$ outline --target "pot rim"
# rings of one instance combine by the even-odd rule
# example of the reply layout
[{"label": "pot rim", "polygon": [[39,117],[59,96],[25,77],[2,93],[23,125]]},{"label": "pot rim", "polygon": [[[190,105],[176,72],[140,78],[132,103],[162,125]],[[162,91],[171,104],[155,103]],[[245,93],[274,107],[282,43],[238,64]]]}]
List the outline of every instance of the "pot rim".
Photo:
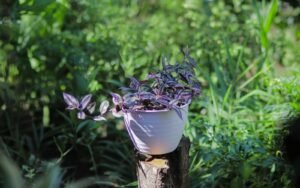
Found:
[{"label": "pot rim", "polygon": [[[167,109],[155,110],[136,110],[128,111],[124,112],[123,110],[123,113],[132,113],[136,112],[141,113],[152,113],[167,112],[171,111],[174,109],[170,109],[166,108]],[[187,106],[192,102],[190,100],[189,102],[179,107],[181,109],[185,108]]]}]

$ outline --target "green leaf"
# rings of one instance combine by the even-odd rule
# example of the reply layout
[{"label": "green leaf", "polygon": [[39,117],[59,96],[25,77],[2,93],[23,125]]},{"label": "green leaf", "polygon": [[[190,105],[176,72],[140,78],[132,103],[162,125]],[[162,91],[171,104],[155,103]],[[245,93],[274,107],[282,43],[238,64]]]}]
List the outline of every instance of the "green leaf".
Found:
[{"label": "green leaf", "polygon": [[243,184],[241,178],[238,176],[234,178],[230,183],[230,188],[239,188],[243,187]]},{"label": "green leaf", "polygon": [[67,188],[83,188],[88,187],[95,184],[93,183],[97,180],[94,178],[87,178],[80,180],[69,183],[64,187]]},{"label": "green leaf", "polygon": [[24,184],[24,180],[22,178],[21,172],[19,168],[9,159],[0,151],[0,173],[4,181],[5,188],[23,188]]},{"label": "green leaf", "polygon": [[126,185],[122,186],[123,187],[137,187],[138,186],[138,182],[137,181],[133,181],[135,182],[132,182]]},{"label": "green leaf", "polygon": [[269,32],[274,19],[276,14],[278,10],[278,0],[273,0],[271,4],[266,18],[264,22],[264,29],[265,33],[268,33]]},{"label": "green leaf", "polygon": [[241,168],[241,173],[244,181],[247,181],[250,177],[252,173],[252,169],[250,165],[251,164],[249,164],[246,162],[244,162]]},{"label": "green leaf", "polygon": [[32,184],[32,188],[59,188],[61,183],[62,183],[60,169],[58,166],[53,166],[55,167],[51,167],[46,173],[46,174],[41,177]]},{"label": "green leaf", "polygon": [[76,129],[77,134],[79,132],[87,126],[88,126],[90,121],[88,120],[81,122],[76,128]]}]

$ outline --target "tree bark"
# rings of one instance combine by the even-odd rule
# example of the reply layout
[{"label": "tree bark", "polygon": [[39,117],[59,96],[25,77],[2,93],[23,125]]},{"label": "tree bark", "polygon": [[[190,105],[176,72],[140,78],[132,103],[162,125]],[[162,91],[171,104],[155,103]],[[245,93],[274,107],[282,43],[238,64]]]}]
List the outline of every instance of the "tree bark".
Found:
[{"label": "tree bark", "polygon": [[190,141],[186,138],[184,136],[181,140],[179,145],[176,150],[170,153],[162,155],[147,155],[136,152],[137,160],[137,173],[139,188],[188,188],[188,157],[190,145]]}]

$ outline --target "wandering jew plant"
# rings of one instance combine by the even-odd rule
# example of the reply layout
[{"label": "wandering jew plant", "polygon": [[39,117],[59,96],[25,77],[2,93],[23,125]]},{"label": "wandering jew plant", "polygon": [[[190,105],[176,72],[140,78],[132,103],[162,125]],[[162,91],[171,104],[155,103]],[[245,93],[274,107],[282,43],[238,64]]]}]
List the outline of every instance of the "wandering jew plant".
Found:
[{"label": "wandering jew plant", "polygon": [[[122,87],[123,96],[116,93],[111,93],[114,106],[115,107],[111,110],[114,116],[121,117],[123,112],[138,111],[171,109],[175,110],[181,118],[181,114],[180,107],[190,102],[193,97],[200,94],[200,83],[195,75],[196,62],[185,52],[182,62],[177,62],[173,65],[169,64],[165,58],[162,62],[162,70],[152,73],[150,73],[146,79],[140,81],[133,77],[130,78],[130,83],[128,87]],[[77,115],[79,119],[84,119],[87,117],[91,117],[95,120],[106,120],[103,116],[107,111],[109,105],[108,101],[104,101],[100,106],[100,114],[95,116],[94,111],[96,104],[93,102],[90,103],[91,99],[91,94],[85,96],[80,100],[78,100],[70,94],[65,93],[63,94],[65,102],[69,105],[67,109],[73,110],[74,109],[79,110]]]},{"label": "wandering jew plant", "polygon": [[92,120],[99,121],[106,120],[103,116],[107,111],[109,106],[109,102],[107,101],[103,101],[100,106],[99,109],[99,114],[95,114],[96,103],[95,102],[91,102],[92,95],[90,94],[84,96],[80,101],[78,100],[73,96],[69,94],[65,93],[63,93],[64,100],[67,104],[68,105],[67,108],[69,110],[78,110],[77,114],[77,118],[80,119],[85,119],[88,117],[90,117],[94,119]]}]

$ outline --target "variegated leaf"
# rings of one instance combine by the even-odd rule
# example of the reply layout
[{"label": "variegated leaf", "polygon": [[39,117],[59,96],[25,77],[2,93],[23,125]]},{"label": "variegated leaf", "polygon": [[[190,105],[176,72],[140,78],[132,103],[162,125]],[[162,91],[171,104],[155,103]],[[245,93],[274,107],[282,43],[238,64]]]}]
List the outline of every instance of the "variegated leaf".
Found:
[{"label": "variegated leaf", "polygon": [[180,118],[181,119],[183,119],[181,110],[179,109],[181,108],[173,108],[177,114]]},{"label": "variegated leaf", "polygon": [[90,94],[86,95],[85,95],[80,102],[80,109],[82,110],[86,108],[91,100],[92,95]]},{"label": "variegated leaf", "polygon": [[88,104],[87,109],[88,110],[90,114],[94,113],[96,105],[96,102],[91,102],[93,103]]},{"label": "variegated leaf", "polygon": [[100,116],[95,116],[93,119],[93,120],[98,121],[106,121],[106,118],[102,117],[104,116],[98,115]]},{"label": "variegated leaf", "polygon": [[106,100],[102,102],[100,106],[99,110],[101,114],[102,115],[106,113],[108,109],[109,105],[109,102]]},{"label": "variegated leaf", "polygon": [[116,109],[114,109],[113,108],[112,113],[113,116],[118,118],[123,116],[123,112],[121,111],[116,111]]},{"label": "variegated leaf", "polygon": [[112,102],[113,100],[114,105],[118,105],[122,102],[122,98],[119,94],[115,93],[111,93],[112,97]]},{"label": "variegated leaf", "polygon": [[86,118],[86,114],[82,111],[81,111],[77,113],[77,118],[80,119],[85,119]]},{"label": "variegated leaf", "polygon": [[75,109],[79,107],[79,103],[77,99],[73,96],[69,94],[64,92],[63,95],[64,100],[68,106],[67,109]]}]

